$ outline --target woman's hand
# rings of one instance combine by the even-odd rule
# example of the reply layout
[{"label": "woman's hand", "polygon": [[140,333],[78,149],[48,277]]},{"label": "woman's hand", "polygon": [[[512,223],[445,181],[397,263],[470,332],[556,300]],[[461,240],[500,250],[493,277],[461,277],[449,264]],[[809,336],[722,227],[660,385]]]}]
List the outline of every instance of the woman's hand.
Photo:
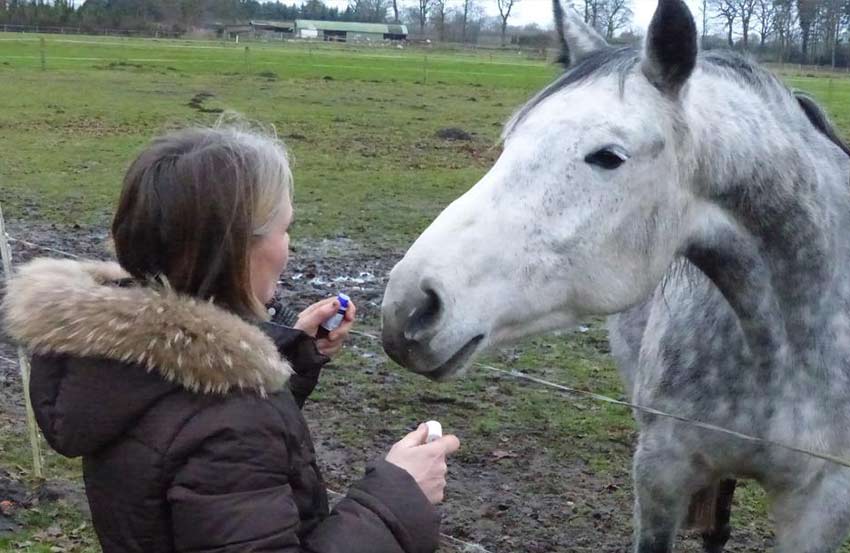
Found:
[{"label": "woman's hand", "polygon": [[[321,323],[336,314],[339,308],[339,302],[336,297],[325,299],[313,304],[300,313],[294,328],[301,330],[311,336],[316,337]],[[356,313],[356,307],[353,301],[350,301],[343,320],[338,328],[317,339],[316,344],[320,353],[329,357],[333,357],[339,352],[353,325]]]},{"label": "woman's hand", "polygon": [[432,504],[443,502],[447,471],[446,457],[458,450],[460,443],[457,437],[453,435],[448,435],[426,444],[428,432],[427,425],[421,424],[417,429],[403,438],[393,446],[386,457],[386,461],[401,467],[411,474],[425,495]]}]

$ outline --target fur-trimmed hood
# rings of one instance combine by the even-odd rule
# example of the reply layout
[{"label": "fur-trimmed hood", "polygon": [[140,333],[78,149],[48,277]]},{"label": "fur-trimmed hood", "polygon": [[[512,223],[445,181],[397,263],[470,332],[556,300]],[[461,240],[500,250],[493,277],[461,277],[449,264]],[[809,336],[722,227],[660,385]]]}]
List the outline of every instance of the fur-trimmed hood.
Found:
[{"label": "fur-trimmed hood", "polygon": [[35,355],[68,355],[72,357],[105,359],[140,365],[193,392],[222,394],[234,389],[254,392],[263,396],[282,388],[291,374],[289,363],[280,356],[274,343],[261,329],[209,302],[198,301],[161,286],[120,287],[115,283],[130,276],[115,262],[60,260],[43,258],[32,261],[20,267],[7,286],[3,309],[6,332]]}]

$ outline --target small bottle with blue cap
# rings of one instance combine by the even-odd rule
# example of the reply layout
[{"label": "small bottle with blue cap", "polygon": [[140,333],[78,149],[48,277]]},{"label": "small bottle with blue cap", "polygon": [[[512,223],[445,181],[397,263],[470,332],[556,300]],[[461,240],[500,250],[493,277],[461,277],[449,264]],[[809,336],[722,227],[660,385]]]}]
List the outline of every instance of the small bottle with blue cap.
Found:
[{"label": "small bottle with blue cap", "polygon": [[343,293],[339,293],[337,296],[337,300],[339,304],[338,312],[323,322],[320,326],[319,333],[326,334],[338,328],[342,323],[349,305],[350,297]]}]

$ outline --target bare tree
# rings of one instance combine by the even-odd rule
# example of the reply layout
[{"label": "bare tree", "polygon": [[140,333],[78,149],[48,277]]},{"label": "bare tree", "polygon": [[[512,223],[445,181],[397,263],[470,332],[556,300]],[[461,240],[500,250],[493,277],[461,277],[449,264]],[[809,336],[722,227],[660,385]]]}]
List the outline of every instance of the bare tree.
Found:
[{"label": "bare tree", "polygon": [[467,31],[469,19],[470,12],[473,7],[473,0],[463,0],[462,11],[462,42],[466,44],[467,38]]},{"label": "bare tree", "polygon": [[706,45],[706,41],[708,25],[708,4],[709,0],[702,0],[701,6],[702,18],[702,23],[701,46],[704,48]]},{"label": "bare tree", "polygon": [[783,64],[787,57],[787,53],[790,47],[795,42],[795,34],[798,27],[798,16],[794,6],[794,0],[774,0],[774,4],[776,9],[775,16],[775,27],[779,42],[779,62]]},{"label": "bare tree", "polygon": [[825,0],[823,8],[824,15],[823,17],[825,40],[825,44],[829,51],[831,67],[835,68],[837,59],[838,44],[840,40],[840,35],[843,27],[847,22],[847,18],[850,13],[850,3],[845,0]]},{"label": "bare tree", "polygon": [[399,17],[398,0],[392,0],[392,5],[394,16],[393,22],[397,24],[400,22]]},{"label": "bare tree", "polygon": [[633,14],[629,5],[631,0],[583,0],[584,14],[584,19],[586,23],[595,29],[601,34],[609,39],[613,38],[615,32],[627,26],[631,22],[631,18]]},{"label": "bare tree", "polygon": [[418,0],[418,19],[420,30],[420,34],[424,35],[425,26],[427,21],[428,14],[430,9],[432,0]]},{"label": "bare tree", "polygon": [[772,0],[757,0],[756,11],[755,15],[759,25],[760,43],[760,48],[764,48],[768,38],[774,33],[776,24],[777,4]]},{"label": "bare tree", "polygon": [[628,26],[633,15],[632,11],[629,6],[629,0],[601,0],[597,3],[601,4],[598,9],[599,20],[602,27],[601,30],[608,40],[611,40],[616,32]]},{"label": "bare tree", "polygon": [[501,45],[506,46],[506,34],[507,22],[510,16],[511,11],[514,5],[521,0],[496,0],[501,20]]},{"label": "bare tree", "polygon": [[587,23],[595,29],[599,30],[599,6],[600,0],[584,0],[584,17],[585,23]]},{"label": "bare tree", "polygon": [[738,17],[741,23],[742,37],[742,45],[744,49],[747,49],[749,45],[749,37],[752,19],[756,10],[758,0],[734,0]]},{"label": "bare tree", "polygon": [[718,17],[723,20],[727,31],[727,41],[730,48],[734,47],[733,34],[735,21],[738,17],[737,6],[734,0],[710,0]]},{"label": "bare tree", "polygon": [[433,0],[433,15],[432,17],[436,25],[438,33],[438,40],[442,42],[445,41],[446,21],[446,16],[449,0]]},{"label": "bare tree", "polygon": [[802,53],[804,61],[808,61],[809,51],[809,44],[812,33],[812,27],[815,22],[819,6],[817,0],[797,0],[797,10],[801,34],[801,43]]}]

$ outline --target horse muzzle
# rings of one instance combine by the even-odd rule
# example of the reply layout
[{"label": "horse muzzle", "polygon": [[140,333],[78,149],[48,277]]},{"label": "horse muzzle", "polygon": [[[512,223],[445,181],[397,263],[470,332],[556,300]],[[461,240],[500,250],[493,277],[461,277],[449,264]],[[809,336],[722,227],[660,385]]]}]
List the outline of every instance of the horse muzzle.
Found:
[{"label": "horse muzzle", "polygon": [[383,347],[390,358],[407,369],[435,380],[442,380],[448,378],[464,368],[485,343],[485,334],[472,331],[454,323],[449,311],[453,303],[448,300],[436,282],[424,279],[415,284],[391,276],[384,298],[382,309],[382,333]]}]

